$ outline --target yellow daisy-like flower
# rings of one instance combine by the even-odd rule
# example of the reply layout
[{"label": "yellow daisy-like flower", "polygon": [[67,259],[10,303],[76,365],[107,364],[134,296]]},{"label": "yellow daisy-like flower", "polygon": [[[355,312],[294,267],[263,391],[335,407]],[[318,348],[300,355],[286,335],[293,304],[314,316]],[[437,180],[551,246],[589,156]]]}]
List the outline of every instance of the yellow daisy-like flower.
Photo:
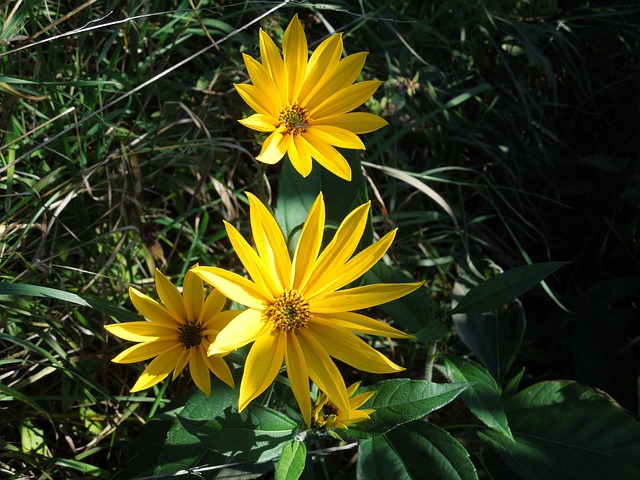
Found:
[{"label": "yellow daisy-like flower", "polygon": [[357,410],[374,395],[377,391],[370,391],[354,396],[353,396],[361,382],[356,382],[346,389],[349,396],[349,410],[345,412],[339,409],[324,393],[318,396],[313,412],[313,425],[317,428],[331,428],[348,429],[349,426],[369,419],[371,414],[376,411],[373,409],[367,409]]},{"label": "yellow daisy-like flower", "polygon": [[211,388],[209,371],[233,388],[234,382],[228,364],[219,356],[208,356],[208,348],[219,333],[241,311],[233,310],[222,311],[226,302],[226,296],[214,289],[205,299],[202,279],[190,271],[185,276],[182,295],[178,290],[160,271],[156,270],[156,290],[163,304],[157,302],[148,296],[130,286],[129,293],[134,306],[148,321],[136,321],[104,326],[110,333],[123,339],[140,343],[127,349],[111,360],[116,363],[134,363],[156,357],[145,369],[130,392],[141,391],[160,382],[173,372],[172,381],[178,376],[188,363],[195,385],[208,396]]},{"label": "yellow daisy-like flower", "polygon": [[387,121],[376,115],[364,112],[350,112],[370,98],[382,82],[373,80],[354,83],[363,68],[367,52],[359,52],[340,59],[343,47],[341,34],[335,34],[323,41],[309,58],[307,41],[301,24],[296,14],[283,35],[283,57],[274,42],[264,31],[260,30],[259,39],[262,64],[245,53],[243,57],[253,85],[235,84],[239,94],[256,113],[239,121],[244,125],[260,132],[270,132],[257,159],[265,164],[276,164],[287,153],[295,169],[305,177],[311,172],[313,158],[334,174],[346,180],[351,180],[351,170],[345,158],[335,147],[354,149],[366,149],[357,135],[374,131],[386,125]]},{"label": "yellow daisy-like flower", "polygon": [[239,411],[243,409],[272,383],[284,361],[292,389],[307,425],[311,423],[311,403],[309,391],[310,377],[341,411],[349,412],[348,393],[340,372],[331,357],[364,371],[376,373],[390,373],[404,370],[353,333],[370,334],[396,338],[408,338],[406,334],[384,323],[354,312],[397,299],[417,289],[422,283],[377,284],[338,290],[360,277],[385,254],[395,235],[393,231],[352,257],[366,226],[370,206],[369,202],[357,208],[346,217],[325,249],[320,253],[325,223],[325,209],[322,194],[317,197],[306,218],[292,260],[280,228],[270,212],[255,196],[248,193],[251,225],[256,251],[231,224],[225,224],[230,241],[253,281],[220,268],[201,266],[191,270],[231,299],[248,307],[221,331],[209,349],[209,354],[224,354],[254,341],[247,357],[239,397]]}]

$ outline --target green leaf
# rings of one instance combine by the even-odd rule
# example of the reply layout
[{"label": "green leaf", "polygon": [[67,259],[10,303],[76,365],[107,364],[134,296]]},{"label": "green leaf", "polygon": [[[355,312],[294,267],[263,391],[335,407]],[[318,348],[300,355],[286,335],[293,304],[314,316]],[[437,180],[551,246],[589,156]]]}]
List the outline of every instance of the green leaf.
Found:
[{"label": "green leaf", "polygon": [[297,480],[301,475],[304,469],[306,460],[306,447],[304,443],[296,440],[293,440],[284,445],[281,456],[276,465],[275,472],[275,480]]},{"label": "green leaf", "polygon": [[535,286],[547,277],[569,262],[547,262],[549,263],[534,264],[518,267],[495,276],[472,288],[468,292],[449,314],[460,313],[483,313],[497,309],[509,303]]},{"label": "green leaf", "polygon": [[[423,289],[419,289],[414,292],[399,299],[380,306],[384,312],[396,321],[400,325],[411,332],[418,332],[422,341],[431,341],[442,338],[447,334],[447,327],[433,315],[435,308],[433,301],[429,298]],[[364,284],[409,282],[414,281],[397,269],[383,263],[378,263],[367,272],[364,277]]]},{"label": "green leaf", "polygon": [[384,380],[376,384],[359,389],[358,393],[375,390],[377,394],[362,407],[376,409],[369,420],[355,425],[347,430],[348,435],[355,438],[367,438],[381,435],[403,424],[420,418],[452,401],[470,385],[466,383],[439,384],[420,380],[404,379]]},{"label": "green leaf", "polygon": [[416,421],[400,427],[382,436],[360,441],[357,465],[357,478],[369,480],[386,480],[445,479],[474,480],[478,478],[468,453],[461,444],[446,431],[430,423],[423,421]]},{"label": "green leaf", "polygon": [[196,390],[187,401],[169,430],[158,457],[158,464],[154,472],[157,475],[170,473],[204,464],[222,464],[227,460],[225,456],[212,451],[200,441],[198,437],[187,430],[179,418],[195,422],[208,420],[222,414],[224,410],[237,403],[238,392],[230,388],[216,377],[212,377],[212,393],[208,398],[201,390]]},{"label": "green leaf", "polygon": [[550,472],[554,472],[552,477],[567,480],[591,478],[616,479],[637,478],[640,467],[640,423],[622,410],[611,398],[595,390],[567,381],[549,381],[533,385],[505,402],[506,411],[515,443],[495,431],[479,432],[480,437],[489,442],[518,475],[525,480],[550,478]]},{"label": "green leaf", "polygon": [[444,360],[448,376],[453,381],[468,382],[472,385],[460,394],[465,403],[478,419],[491,428],[500,432],[509,438],[513,439],[508,423],[498,386],[495,380],[487,370],[475,362],[453,355],[447,355]]},{"label": "green leaf", "polygon": [[0,283],[0,295],[27,296],[46,297],[73,303],[80,306],[89,307],[118,319],[127,321],[142,320],[139,315],[128,311],[103,300],[92,298],[91,297],[48,287],[25,284],[18,284]]},{"label": "green leaf", "polygon": [[279,412],[257,404],[251,404],[241,413],[236,412],[234,408],[228,408],[221,414],[207,421],[197,421],[179,416],[180,420],[187,431],[198,438],[206,446],[222,454],[255,463],[263,463],[279,457],[285,444],[291,440],[297,423]]}]

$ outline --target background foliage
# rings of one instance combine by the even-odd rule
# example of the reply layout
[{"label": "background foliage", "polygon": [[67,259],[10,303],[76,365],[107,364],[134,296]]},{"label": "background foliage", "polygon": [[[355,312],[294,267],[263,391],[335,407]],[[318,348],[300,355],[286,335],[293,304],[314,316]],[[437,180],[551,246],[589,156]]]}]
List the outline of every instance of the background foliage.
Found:
[{"label": "background foliage", "polygon": [[[518,453],[549,452],[542,444],[509,444],[500,430],[521,438],[550,431],[540,418],[560,418],[569,409],[577,413],[558,429],[587,425],[595,437],[611,425],[620,441],[633,436],[613,401],[631,415],[638,413],[638,325],[640,193],[639,145],[640,8],[634,2],[526,1],[427,1],[291,2],[246,29],[242,28],[279,3],[183,1],[159,2],[113,1],[62,2],[26,0],[0,3],[0,200],[4,206],[0,228],[0,392],[0,471],[14,478],[73,478],[148,475],[157,461],[148,446],[167,449],[167,461],[155,475],[179,471],[192,438],[173,421],[192,387],[185,376],[136,395],[128,393],[139,371],[109,362],[123,345],[106,335],[103,324],[134,317],[126,291],[130,284],[151,294],[155,266],[178,280],[194,262],[235,268],[220,220],[225,219],[247,232],[245,190],[253,185],[259,137],[235,122],[248,112],[231,85],[248,80],[239,52],[257,56],[257,24],[277,39],[294,13],[299,13],[312,48],[333,31],[343,31],[347,52],[370,51],[363,76],[386,81],[367,107],[388,119],[390,126],[367,137],[364,170],[374,207],[374,231],[400,227],[389,261],[415,279],[426,278],[428,297],[420,300],[424,317],[402,323],[421,340],[395,351],[413,378],[423,378],[435,361],[434,377],[482,384],[428,417],[431,422],[408,422],[386,436],[366,440],[360,447],[410,471],[421,467],[393,457],[391,445],[400,437],[421,439],[430,434],[453,458],[465,457],[456,445],[463,444],[481,478],[506,478],[548,478],[549,466],[522,463]],[[507,306],[487,312],[446,313],[470,287],[503,270],[546,261],[571,261],[537,288]],[[317,459],[316,478],[349,478],[378,471],[367,454],[352,464],[353,449]],[[596,476],[595,471],[570,472],[585,459],[558,452],[548,460],[560,475]],[[197,458],[199,465],[220,462],[210,451]],[[266,171],[276,198],[278,167]],[[380,265],[368,282],[392,274]],[[487,417],[492,400],[505,412]],[[605,401],[586,387],[597,387],[612,398]],[[260,475],[268,466],[242,467]],[[473,478],[467,465],[459,478]]]}]

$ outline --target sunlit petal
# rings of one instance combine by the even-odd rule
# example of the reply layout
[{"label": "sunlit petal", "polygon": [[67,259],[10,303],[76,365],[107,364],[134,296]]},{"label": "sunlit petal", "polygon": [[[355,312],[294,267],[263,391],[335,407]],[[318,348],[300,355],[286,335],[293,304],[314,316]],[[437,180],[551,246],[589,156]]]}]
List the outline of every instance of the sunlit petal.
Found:
[{"label": "sunlit petal", "polygon": [[344,156],[333,147],[327,143],[318,139],[318,137],[309,134],[311,129],[301,135],[307,140],[307,141],[310,148],[312,157],[325,168],[337,176],[347,181],[351,181],[351,169]]},{"label": "sunlit petal", "polygon": [[189,360],[189,351],[185,349],[180,349],[182,350],[178,350],[178,356],[177,354],[176,364],[173,371],[172,377],[172,381],[176,379],[183,370],[187,364]]},{"label": "sunlit petal", "polygon": [[223,293],[227,297],[243,305],[254,308],[260,308],[264,305],[265,299],[269,299],[269,293],[263,286],[257,285],[249,280],[235,273],[217,267],[201,266],[192,268],[192,271],[202,278],[206,282],[212,285]]},{"label": "sunlit petal", "polygon": [[342,59],[331,73],[331,77],[327,78],[314,89],[305,99],[305,105],[308,109],[312,110],[324,100],[344,88],[350,85],[356,80],[362,69],[368,52],[359,52]]},{"label": "sunlit petal", "polygon": [[242,310],[226,310],[217,314],[205,321],[201,322],[203,326],[205,336],[215,336],[222,330],[238,315],[244,311]]},{"label": "sunlit petal", "polygon": [[139,343],[128,348],[112,359],[112,362],[117,363],[134,363],[148,359],[163,353],[177,344],[176,339],[168,339],[166,340],[159,340],[143,343]]},{"label": "sunlit petal", "polygon": [[204,292],[202,279],[190,271],[187,271],[184,279],[183,288],[183,297],[188,321],[194,321],[198,319],[204,302]]},{"label": "sunlit petal", "polygon": [[147,367],[143,372],[137,381],[131,389],[132,393],[143,390],[152,386],[163,380],[165,378],[174,370],[178,356],[177,351],[180,347],[175,345],[174,347],[166,350],[157,356]]},{"label": "sunlit petal", "polygon": [[306,362],[304,355],[297,339],[296,335],[287,335],[287,342],[285,358],[285,362],[288,376],[294,396],[295,397],[306,425],[310,427],[311,421],[311,403],[310,398],[308,374]]},{"label": "sunlit petal", "polygon": [[371,97],[382,82],[375,80],[367,80],[351,85],[340,90],[327,98],[315,108],[309,110],[309,116],[320,123],[324,117],[339,115],[350,111],[362,104]]},{"label": "sunlit petal", "polygon": [[226,303],[227,299],[220,291],[214,288],[206,298],[203,305],[198,319],[205,328],[209,327],[210,323],[216,315],[222,311]]},{"label": "sunlit petal", "polygon": [[[311,173],[312,165],[310,151],[306,146],[306,143],[299,134],[291,137],[287,151],[288,156],[294,168],[305,178]],[[299,145],[303,147],[299,150]]]},{"label": "sunlit petal", "polygon": [[367,308],[389,302],[411,293],[421,286],[424,282],[413,282],[415,283],[392,284],[381,284],[367,285],[339,291],[327,294],[313,301],[313,311],[319,313],[331,313],[358,310]]},{"label": "sunlit petal", "polygon": [[183,322],[187,320],[187,314],[184,303],[183,297],[173,283],[158,270],[156,268],[156,274],[155,278],[156,288],[159,297],[163,304],[173,317]]},{"label": "sunlit petal", "polygon": [[306,99],[310,94],[328,81],[333,82],[334,80],[333,73],[339,62],[342,51],[342,34],[334,34],[326,39],[318,46],[309,59],[307,66],[305,81],[299,96],[299,104],[306,105]]},{"label": "sunlit petal", "polygon": [[306,359],[310,377],[327,396],[342,410],[349,411],[348,397],[343,379],[338,369],[323,347],[308,330],[304,329],[299,331],[297,336],[305,358]]},{"label": "sunlit petal", "polygon": [[296,14],[285,31],[283,38],[283,52],[284,64],[287,76],[288,94],[288,103],[293,104],[298,96],[303,83],[305,74],[308,57],[308,47],[303,28]]},{"label": "sunlit petal", "polygon": [[256,158],[258,160],[263,163],[270,164],[274,164],[280,161],[284,156],[286,152],[286,146],[283,141],[285,136],[278,129],[270,134],[264,143],[261,152]]},{"label": "sunlit petal", "polygon": [[270,74],[269,70],[250,56],[243,53],[243,58],[253,85],[263,92],[264,96],[263,103],[268,106],[268,111],[273,112],[278,111],[281,107],[280,94]]},{"label": "sunlit petal", "polygon": [[312,324],[309,329],[325,350],[329,355],[359,370],[368,372],[381,374],[398,372],[404,370],[404,368],[392,362],[383,355],[354,334],[337,328],[333,328],[326,325]]},{"label": "sunlit petal", "polygon": [[278,119],[271,116],[260,114],[254,114],[246,118],[238,120],[238,122],[247,127],[257,131],[266,132],[273,132],[278,125]]},{"label": "sunlit petal", "polygon": [[208,355],[214,355],[228,353],[245,345],[270,332],[272,326],[263,320],[261,311],[249,309],[244,311],[235,317],[217,336],[215,340],[208,349]]},{"label": "sunlit petal", "polygon": [[105,327],[111,334],[128,341],[141,342],[148,342],[159,338],[173,335],[177,335],[177,329],[178,323],[175,323],[175,329],[157,325],[151,322],[143,321],[135,321],[118,324],[105,325]]},{"label": "sunlit petal", "polygon": [[326,325],[344,329],[353,332],[370,335],[382,336],[392,338],[411,338],[411,335],[405,333],[389,325],[361,314],[350,312],[339,312],[341,313],[323,314],[315,314],[313,321],[322,325]]},{"label": "sunlit petal", "polygon": [[323,124],[332,125],[350,131],[355,134],[363,134],[375,131],[389,124],[388,122],[378,115],[366,112],[351,112],[329,117],[324,117],[322,120]]},{"label": "sunlit petal", "polygon": [[221,380],[226,384],[232,388],[234,388],[234,381],[231,370],[226,362],[222,358],[215,356],[205,356],[205,362],[210,370]]},{"label": "sunlit petal", "polygon": [[288,288],[291,274],[291,262],[286,243],[280,228],[270,211],[266,208],[259,199],[247,191],[247,195],[250,205],[250,217],[253,236],[260,258],[267,266],[271,273],[271,278],[277,281],[278,290],[280,291],[284,288]]},{"label": "sunlit petal", "polygon": [[315,136],[320,140],[332,145],[340,148],[357,149],[365,149],[364,145],[358,136],[347,130],[330,125],[314,125],[310,133]]},{"label": "sunlit petal", "polygon": [[274,380],[282,365],[286,346],[286,335],[274,335],[268,334],[260,337],[255,341],[247,357],[245,368],[241,385],[238,403],[238,408],[241,412],[248,404],[252,400],[262,393]]},{"label": "sunlit petal", "polygon": [[195,347],[190,349],[189,356],[189,365],[190,373],[196,385],[206,396],[210,396],[210,388],[211,386],[209,369],[204,360],[204,352],[200,352],[200,347]]},{"label": "sunlit petal", "polygon": [[284,101],[287,97],[286,77],[283,60],[277,47],[273,41],[264,30],[260,29],[259,38],[261,57],[263,64],[269,72],[275,84],[279,91],[279,98]]},{"label": "sunlit petal", "polygon": [[129,291],[130,297],[134,306],[142,315],[153,323],[166,328],[174,328],[183,322],[178,319],[174,318],[166,308],[148,296],[142,293],[133,287],[129,287]]},{"label": "sunlit petal", "polygon": [[275,112],[272,110],[273,102],[266,98],[260,90],[256,86],[247,84],[234,84],[235,89],[245,102],[255,111],[266,116],[273,116]]},{"label": "sunlit petal", "polygon": [[301,291],[311,273],[321,246],[325,221],[325,207],[322,193],[320,193],[312,205],[305,220],[294,255],[294,271],[293,288]]}]

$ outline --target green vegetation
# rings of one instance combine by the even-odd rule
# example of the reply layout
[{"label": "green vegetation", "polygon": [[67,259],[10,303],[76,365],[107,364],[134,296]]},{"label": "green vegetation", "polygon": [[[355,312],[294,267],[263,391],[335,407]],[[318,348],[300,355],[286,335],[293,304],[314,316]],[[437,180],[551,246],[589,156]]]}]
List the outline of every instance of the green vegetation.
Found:
[{"label": "green vegetation", "polygon": [[[387,260],[364,279],[426,280],[425,295],[379,310],[417,338],[409,342],[380,342],[374,346],[407,368],[405,377],[437,381],[444,390],[449,382],[476,382],[439,402],[423,400],[429,422],[416,421],[415,410],[404,410],[406,421],[383,436],[369,437],[364,423],[352,433],[361,443],[357,462],[352,447],[314,454],[339,443],[328,435],[303,449],[293,443],[284,450],[292,464],[308,455],[303,478],[397,478],[400,467],[424,479],[419,460],[435,444],[443,464],[450,461],[459,470],[438,472],[439,478],[633,478],[640,470],[638,410],[639,375],[640,193],[639,133],[640,7],[633,3],[484,0],[315,2],[164,2],[108,1],[68,2],[24,0],[0,3],[0,338],[0,473],[10,478],[157,478],[193,467],[239,463],[223,472],[272,475],[273,463],[247,463],[205,448],[196,440],[202,408],[217,409],[196,394],[188,374],[133,395],[128,392],[145,365],[116,365],[110,361],[126,344],[105,331],[104,324],[139,318],[127,295],[130,284],[154,297],[153,272],[157,266],[177,285],[195,262],[239,270],[221,220],[228,220],[248,235],[246,190],[255,190],[258,148],[264,137],[236,122],[250,112],[232,86],[248,79],[240,52],[258,57],[258,26],[278,40],[293,14],[298,13],[313,49],[329,33],[344,32],[345,53],[370,51],[362,77],[385,81],[366,107],[388,120],[389,126],[366,136],[362,159],[376,234],[400,228]],[[489,289],[475,304],[450,312],[468,290],[479,283]],[[267,168],[268,194],[278,199],[281,165]],[[371,385],[383,377],[346,370],[345,377]],[[404,445],[408,457],[391,457],[389,445]],[[512,289],[503,290],[494,279],[504,270]],[[403,392],[415,387],[408,380],[388,388]],[[273,395],[285,398],[283,386],[276,383]],[[208,469],[201,473],[211,479],[221,470]],[[174,417],[179,413],[186,418],[182,430]],[[372,459],[385,458],[385,470]]]}]

